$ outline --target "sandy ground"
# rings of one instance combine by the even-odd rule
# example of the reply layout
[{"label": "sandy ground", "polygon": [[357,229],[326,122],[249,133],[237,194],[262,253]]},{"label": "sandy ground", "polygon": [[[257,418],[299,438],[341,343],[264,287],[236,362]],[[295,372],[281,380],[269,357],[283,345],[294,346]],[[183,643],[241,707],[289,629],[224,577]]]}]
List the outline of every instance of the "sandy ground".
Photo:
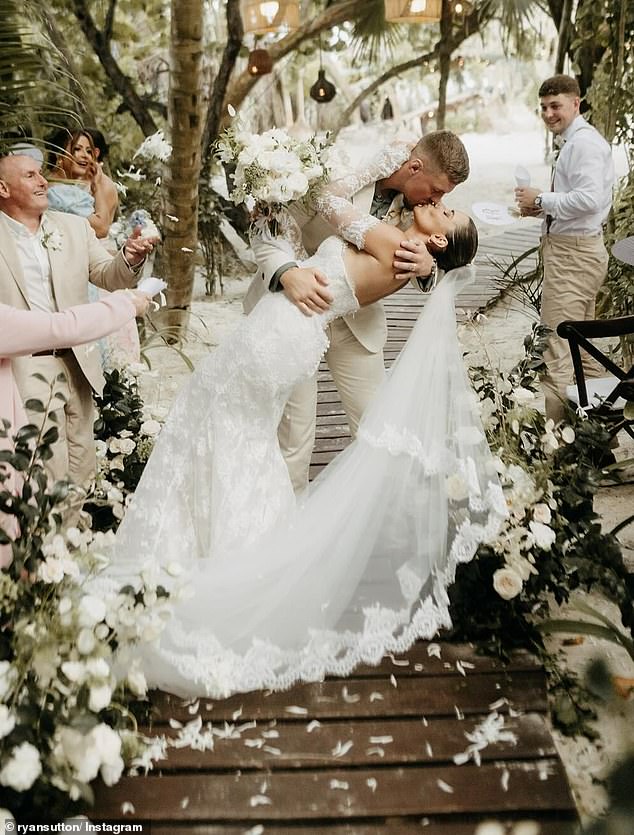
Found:
[{"label": "sandy ground", "polygon": [[[544,162],[545,134],[535,117],[526,110],[520,110],[506,123],[514,125],[515,131],[497,135],[467,135],[463,137],[471,158],[472,172],[470,179],[456,188],[446,201],[450,206],[469,210],[473,203],[480,200],[495,201],[508,206],[513,205],[514,169],[519,162],[529,169],[534,186],[548,187],[549,169]],[[601,739],[593,744],[584,738],[568,739],[555,732],[555,739],[568,773],[581,815],[586,819],[601,812],[606,802],[604,790],[599,783],[626,745],[633,743],[633,732],[622,711],[620,716],[601,708],[597,725]],[[535,313],[507,298],[497,303],[477,325],[460,325],[460,335],[471,364],[480,364],[485,360],[497,366],[508,368],[522,356],[522,337],[529,329]],[[204,281],[199,277],[192,309],[191,337],[185,349],[188,356],[194,363],[227,336],[242,316],[241,301],[251,278],[244,274],[225,281],[225,291],[221,299],[211,300],[204,295]],[[154,370],[144,378],[143,391],[149,410],[159,417],[164,416],[175,393],[189,372],[183,361],[175,352],[161,347],[148,353]],[[553,639],[552,648],[560,647],[570,668],[580,674],[591,657],[600,655],[610,661],[617,675],[634,677],[634,665],[628,655],[611,645],[586,638],[580,646],[564,647],[561,639]],[[634,506],[634,486],[602,487],[596,498],[596,506],[605,528],[609,529],[631,513]],[[634,569],[634,524],[620,536]],[[609,603],[594,600],[593,604],[618,621],[618,614]],[[496,234],[504,228],[487,225],[477,220],[481,236]],[[634,443],[617,450],[617,458],[634,457]],[[617,153],[617,169],[624,171],[624,159]]]}]

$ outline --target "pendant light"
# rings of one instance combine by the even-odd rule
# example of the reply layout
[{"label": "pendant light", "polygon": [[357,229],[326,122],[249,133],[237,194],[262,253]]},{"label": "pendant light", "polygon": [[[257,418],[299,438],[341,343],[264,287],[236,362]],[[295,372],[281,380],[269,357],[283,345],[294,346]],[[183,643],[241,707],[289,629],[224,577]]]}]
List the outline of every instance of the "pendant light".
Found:
[{"label": "pendant light", "polygon": [[442,0],[385,0],[385,19],[389,22],[422,23],[430,23],[439,21],[441,16]]},{"label": "pendant light", "polygon": [[335,96],[337,92],[335,85],[326,78],[322,63],[321,44],[321,39],[320,37],[319,46],[320,66],[317,79],[310,89],[309,94],[317,103],[326,103],[331,101]]},{"label": "pendant light", "polygon": [[267,74],[272,71],[273,63],[270,55],[266,49],[260,48],[255,48],[249,52],[247,71],[251,76],[258,76]]},{"label": "pendant light", "polygon": [[241,14],[245,33],[263,34],[282,28],[289,30],[299,28],[299,0],[241,0]]}]

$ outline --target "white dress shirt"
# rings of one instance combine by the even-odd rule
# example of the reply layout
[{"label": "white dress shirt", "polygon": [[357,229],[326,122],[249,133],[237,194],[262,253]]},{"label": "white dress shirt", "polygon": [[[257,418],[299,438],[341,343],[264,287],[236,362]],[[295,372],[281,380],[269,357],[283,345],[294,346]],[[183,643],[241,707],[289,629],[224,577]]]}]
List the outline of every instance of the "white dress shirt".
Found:
[{"label": "white dress shirt", "polygon": [[[564,143],[555,164],[553,190],[542,194],[542,208],[545,214],[553,217],[549,233],[573,236],[591,236],[600,234],[611,207],[614,181],[614,169],[611,147],[595,128],[589,125],[580,114],[561,135]],[[541,233],[546,234],[545,222]]]},{"label": "white dress shirt", "polygon": [[48,253],[43,243],[43,232],[41,223],[36,233],[31,233],[26,226],[8,215],[3,214],[15,243],[26,286],[27,295],[31,308],[48,312],[56,312],[57,308],[52,291],[51,278],[51,272]]}]

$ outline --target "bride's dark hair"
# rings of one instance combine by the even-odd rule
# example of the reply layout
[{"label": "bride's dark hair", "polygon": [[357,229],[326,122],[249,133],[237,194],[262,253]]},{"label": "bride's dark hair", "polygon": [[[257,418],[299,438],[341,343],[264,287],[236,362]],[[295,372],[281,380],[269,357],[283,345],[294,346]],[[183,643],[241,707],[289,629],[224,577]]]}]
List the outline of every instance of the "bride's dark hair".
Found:
[{"label": "bride's dark hair", "polygon": [[447,235],[448,244],[445,250],[433,253],[439,267],[446,272],[465,265],[471,262],[475,256],[478,248],[478,233],[474,222],[470,217],[465,225],[455,227],[453,231]]}]

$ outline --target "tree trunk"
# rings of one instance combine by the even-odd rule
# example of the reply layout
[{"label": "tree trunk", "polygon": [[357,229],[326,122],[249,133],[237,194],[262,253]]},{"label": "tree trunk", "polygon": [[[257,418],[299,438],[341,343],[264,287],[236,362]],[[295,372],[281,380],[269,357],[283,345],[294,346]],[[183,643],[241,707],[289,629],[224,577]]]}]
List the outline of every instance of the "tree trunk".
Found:
[{"label": "tree trunk", "polygon": [[572,29],[573,0],[565,0],[562,8],[560,21],[558,27],[558,38],[557,51],[555,63],[555,74],[563,74],[565,61],[568,51]]},{"label": "tree trunk", "polygon": [[[171,141],[173,148],[164,185],[166,202],[164,223],[165,237],[163,248],[164,269],[168,284],[168,304],[170,308],[188,309],[192,295],[197,247],[198,189],[201,164],[201,140],[203,125],[202,71],[203,41],[203,0],[171,0],[170,62],[171,66],[168,109]],[[170,314],[170,325],[180,329],[183,315]]]},{"label": "tree trunk", "polygon": [[438,104],[436,118],[436,128],[442,131],[445,127],[447,96],[447,88],[450,72],[452,46],[451,42],[452,22],[452,13],[450,0],[442,0],[440,27],[439,56],[439,75]]}]

